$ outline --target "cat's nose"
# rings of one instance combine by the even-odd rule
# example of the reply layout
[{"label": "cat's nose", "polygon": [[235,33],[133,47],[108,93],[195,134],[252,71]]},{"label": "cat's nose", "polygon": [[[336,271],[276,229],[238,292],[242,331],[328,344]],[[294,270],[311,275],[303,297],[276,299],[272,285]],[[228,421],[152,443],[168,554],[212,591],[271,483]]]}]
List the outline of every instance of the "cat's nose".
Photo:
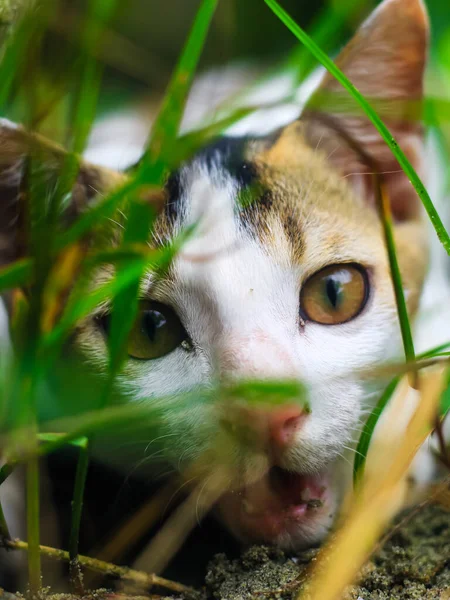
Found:
[{"label": "cat's nose", "polygon": [[296,436],[302,427],[307,416],[307,414],[300,405],[285,405],[269,411],[267,419],[268,425],[268,432],[269,444],[276,450],[284,450],[292,445]]},{"label": "cat's nose", "polygon": [[300,404],[285,404],[277,407],[237,406],[228,406],[222,418],[222,422],[240,442],[257,450],[267,452],[271,457],[278,459],[283,452],[294,445],[297,436],[300,432],[308,416],[307,412]]}]

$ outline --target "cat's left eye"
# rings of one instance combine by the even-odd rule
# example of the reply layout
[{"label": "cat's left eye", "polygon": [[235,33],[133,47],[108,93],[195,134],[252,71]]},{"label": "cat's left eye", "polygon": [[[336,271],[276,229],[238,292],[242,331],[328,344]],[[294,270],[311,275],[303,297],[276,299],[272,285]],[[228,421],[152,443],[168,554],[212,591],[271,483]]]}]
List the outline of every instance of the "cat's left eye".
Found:
[{"label": "cat's left eye", "polygon": [[157,302],[149,301],[141,301],[136,319],[133,327],[130,333],[128,345],[128,354],[132,357],[144,360],[149,360],[159,358],[168,354],[180,346],[182,342],[188,338],[188,335],[176,313],[171,307]]},{"label": "cat's left eye", "polygon": [[[189,342],[189,337],[179,318],[171,307],[155,301],[143,300],[139,305],[137,316],[130,332],[127,349],[129,356],[142,360],[151,360],[160,358],[170,353],[185,342]],[[110,327],[110,316],[103,316],[100,321],[104,332],[108,336]]]},{"label": "cat's left eye", "polygon": [[360,265],[348,264],[339,264],[323,268],[308,279],[302,288],[300,300],[300,311],[303,317],[307,320],[326,325],[341,324],[354,318],[361,312],[365,305],[368,297],[369,287],[367,273]]}]

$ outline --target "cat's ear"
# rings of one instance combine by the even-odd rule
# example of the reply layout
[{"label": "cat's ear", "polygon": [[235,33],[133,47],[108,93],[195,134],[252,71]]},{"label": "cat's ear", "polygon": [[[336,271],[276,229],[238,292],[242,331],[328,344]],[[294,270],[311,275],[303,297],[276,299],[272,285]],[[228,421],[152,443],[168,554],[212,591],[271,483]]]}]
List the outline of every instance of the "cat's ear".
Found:
[{"label": "cat's ear", "polygon": [[[429,29],[427,14],[422,0],[384,0],[360,28],[354,37],[336,59],[336,63],[357,89],[373,103],[396,140],[416,170],[423,176],[422,152],[423,134],[421,123],[421,101],[423,97],[423,79],[427,53]],[[336,168],[352,180],[358,191],[373,199],[373,183],[370,175],[362,175],[371,169],[362,155],[368,157],[384,175],[388,189],[394,216],[399,221],[411,218],[417,215],[419,205],[416,193],[386,144],[368,119],[350,98],[335,78],[327,73],[317,91],[311,99],[302,117],[308,142],[314,148],[322,149]]]},{"label": "cat's ear", "polygon": [[[20,127],[5,120],[0,120],[0,266],[7,264],[27,253],[27,212],[30,208],[27,204],[27,193],[30,159],[34,170],[38,172],[39,178],[44,184],[44,193],[48,192],[49,196],[55,188],[64,163],[66,154],[62,148],[39,136],[28,133]],[[63,225],[68,225],[98,197],[124,181],[125,175],[86,163],[82,163],[62,215]]]}]

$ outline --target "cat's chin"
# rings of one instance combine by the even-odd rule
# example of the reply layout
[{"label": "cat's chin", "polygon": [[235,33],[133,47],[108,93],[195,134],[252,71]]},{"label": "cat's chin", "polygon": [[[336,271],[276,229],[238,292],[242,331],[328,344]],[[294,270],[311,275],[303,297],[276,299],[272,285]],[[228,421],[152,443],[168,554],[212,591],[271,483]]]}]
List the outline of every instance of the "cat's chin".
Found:
[{"label": "cat's chin", "polygon": [[333,522],[336,505],[336,497],[331,484],[331,478],[328,473],[309,475],[292,473],[278,467],[272,467],[260,480],[236,490],[229,491],[221,497],[217,507],[221,518],[236,537],[244,543],[259,543],[275,545],[287,551],[300,550],[320,542],[328,532]]}]

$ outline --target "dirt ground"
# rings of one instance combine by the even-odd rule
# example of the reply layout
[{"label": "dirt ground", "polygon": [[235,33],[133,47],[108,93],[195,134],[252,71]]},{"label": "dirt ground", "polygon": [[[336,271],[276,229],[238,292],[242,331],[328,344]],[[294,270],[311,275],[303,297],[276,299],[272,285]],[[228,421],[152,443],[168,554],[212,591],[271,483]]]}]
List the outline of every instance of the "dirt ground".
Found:
[{"label": "dirt ground", "polygon": [[[418,512],[400,515],[393,527],[393,533],[362,571],[358,585],[348,591],[347,600],[450,600],[450,511],[436,505],[429,505]],[[280,551],[263,547],[253,547],[245,552],[240,559],[229,561],[225,555],[217,555],[211,563],[206,579],[207,596],[219,600],[244,600],[257,598],[287,600],[296,598],[302,587],[302,577],[318,550],[307,551],[297,559],[288,558]]]},{"label": "dirt ground", "polygon": [[[450,600],[450,507],[444,508],[439,505],[431,504],[400,515],[387,534],[385,543],[362,570],[358,584],[346,591],[345,600]],[[229,560],[225,554],[217,554],[210,563],[202,590],[188,596],[178,594],[170,596],[172,600],[291,600],[297,599],[308,600],[306,580],[309,568],[318,553],[317,549],[308,550],[296,558],[289,557],[279,550],[262,546],[255,546],[243,552],[239,558]],[[151,599],[168,600],[167,591],[152,588],[149,595],[137,591],[138,596],[132,595],[131,591],[114,591],[100,590],[86,593],[82,598],[71,594],[52,594],[49,588],[39,593],[38,600],[147,600]],[[0,589],[0,600],[23,600],[24,596],[9,594]]]}]

